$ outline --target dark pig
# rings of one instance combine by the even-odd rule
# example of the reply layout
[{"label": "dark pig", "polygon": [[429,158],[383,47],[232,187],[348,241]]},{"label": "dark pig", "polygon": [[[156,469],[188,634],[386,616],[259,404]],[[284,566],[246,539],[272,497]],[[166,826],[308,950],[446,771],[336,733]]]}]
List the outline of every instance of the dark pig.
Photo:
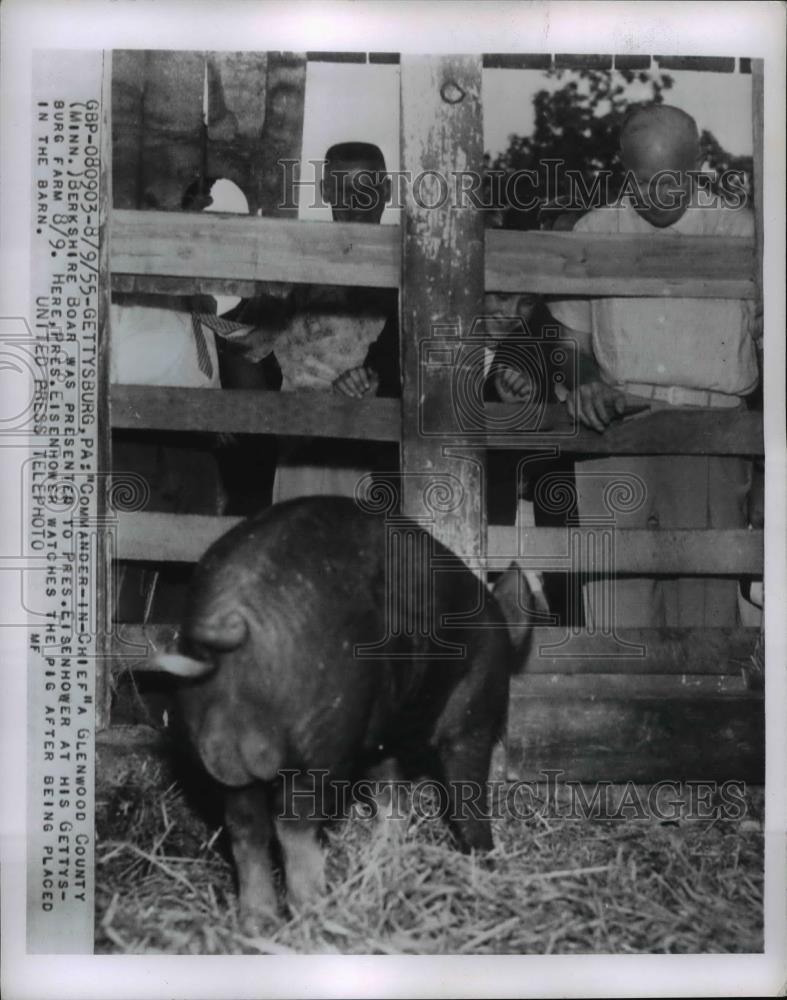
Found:
[{"label": "dark pig", "polygon": [[[159,655],[158,667],[185,678],[179,697],[189,735],[208,773],[226,789],[226,819],[237,869],[242,920],[250,927],[277,909],[269,849],[275,836],[280,844],[290,904],[299,908],[324,890],[323,858],[317,835],[322,822],[336,812],[335,782],[354,782],[383,761],[396,761],[404,778],[428,776],[440,782],[447,796],[449,822],[463,851],[493,847],[485,790],[494,743],[501,737],[507,710],[509,678],[528,629],[518,591],[527,584],[514,567],[502,577],[497,600],[460,559],[412,521],[363,512],[349,497],[308,497],[280,504],[237,526],[208,549],[194,572],[179,653]],[[504,617],[501,603],[513,611]]]}]

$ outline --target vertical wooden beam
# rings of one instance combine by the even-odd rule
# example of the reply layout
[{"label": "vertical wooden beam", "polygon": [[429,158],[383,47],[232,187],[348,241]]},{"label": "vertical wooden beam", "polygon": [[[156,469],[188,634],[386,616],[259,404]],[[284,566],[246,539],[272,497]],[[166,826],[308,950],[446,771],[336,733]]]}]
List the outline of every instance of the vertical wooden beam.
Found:
[{"label": "vertical wooden beam", "polygon": [[456,203],[456,172],[482,171],[483,143],[481,92],[482,56],[401,56],[401,164],[407,179],[403,193],[401,323],[403,395],[401,459],[403,514],[426,519],[438,538],[472,563],[485,555],[486,515],[482,494],[484,478],[483,451],[466,441],[455,410],[454,387],[463,382],[468,358],[462,351],[483,308],[484,264],[484,228],[480,211]]},{"label": "vertical wooden beam", "polygon": [[764,64],[762,59],[752,59],[752,117],[753,139],[753,172],[755,231],[755,279],[759,292],[758,306],[762,308],[763,224],[764,145]]},{"label": "vertical wooden beam", "polygon": [[210,178],[225,178],[237,184],[248,200],[252,199],[252,172],[257,153],[266,100],[268,57],[267,53],[249,52],[212,52],[207,55],[209,98],[208,108],[209,116],[207,165]]},{"label": "vertical wooden beam", "polygon": [[143,111],[141,182],[141,208],[180,211],[183,196],[190,184],[200,178],[202,170],[202,126],[205,56],[204,52],[151,50],[147,53]]},{"label": "vertical wooden beam", "polygon": [[96,647],[96,730],[109,727],[111,692],[111,675],[110,666],[113,593],[110,585],[113,571],[111,561],[110,534],[105,528],[111,467],[111,429],[109,363],[111,286],[110,249],[112,208],[112,50],[105,50],[103,54],[100,136],[99,220],[99,261],[96,425],[97,475],[98,482],[96,515],[98,524],[95,573],[96,585],[97,638]]},{"label": "vertical wooden beam", "polygon": [[292,182],[298,179],[299,163],[286,174],[281,165],[283,161],[300,161],[302,146],[307,62],[304,54],[272,52],[267,55],[267,69],[264,120],[251,169],[252,187],[249,210],[254,214],[259,208],[264,216],[297,218],[297,188],[287,191],[285,180]]},{"label": "vertical wooden beam", "polygon": [[141,202],[143,131],[144,129],[144,102],[146,54],[143,50],[115,50],[112,55],[113,74],[112,87],[113,118],[112,123],[113,191],[114,207],[121,209],[139,209]]},{"label": "vertical wooden beam", "polygon": [[[761,339],[757,349],[761,383],[764,378],[764,291],[763,284],[764,214],[763,210],[764,182],[764,60],[759,58],[751,61],[752,83],[753,174],[755,230],[755,279],[757,290],[756,308],[761,324],[757,334]],[[760,624],[760,635],[752,659],[756,668],[764,675],[765,638],[764,633],[764,614]],[[753,472],[756,484],[758,477],[764,475],[764,457],[754,459]],[[761,384],[760,397],[763,421],[765,404],[764,385]]]}]

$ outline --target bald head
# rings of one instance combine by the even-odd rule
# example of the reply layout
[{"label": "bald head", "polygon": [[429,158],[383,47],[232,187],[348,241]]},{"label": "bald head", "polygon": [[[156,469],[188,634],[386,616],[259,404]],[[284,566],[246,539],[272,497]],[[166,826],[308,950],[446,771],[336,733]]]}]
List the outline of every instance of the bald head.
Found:
[{"label": "bald head", "polygon": [[645,157],[658,169],[672,170],[695,169],[700,154],[699,136],[695,120],[681,109],[667,105],[646,105],[634,109],[624,121],[620,137],[621,157],[625,165],[634,168],[634,161],[638,161]]},{"label": "bald head", "polygon": [[643,105],[632,110],[622,125],[620,139],[620,150],[622,163],[635,179],[642,197],[636,208],[639,214],[658,227],[665,227],[678,220],[686,210],[691,187],[690,171],[699,169],[701,156],[698,130],[694,119],[681,109],[667,105]]}]

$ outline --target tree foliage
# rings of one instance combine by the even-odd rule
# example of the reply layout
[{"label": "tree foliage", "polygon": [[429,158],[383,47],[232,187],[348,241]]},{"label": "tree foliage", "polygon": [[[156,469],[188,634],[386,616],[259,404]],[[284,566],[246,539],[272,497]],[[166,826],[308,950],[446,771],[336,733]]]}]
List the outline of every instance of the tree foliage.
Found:
[{"label": "tree foliage", "polygon": [[732,154],[723,148],[714,135],[708,129],[702,129],[700,137],[700,143],[703,151],[704,163],[706,167],[715,177],[714,189],[730,189],[724,175],[731,171],[736,171],[746,175],[746,190],[749,198],[753,198],[753,157],[749,155],[744,156]]},{"label": "tree foliage", "polygon": [[[492,169],[508,175],[523,171],[533,171],[538,181],[527,189],[533,196],[528,207],[505,206],[503,224],[506,228],[535,229],[543,218],[541,209],[544,204],[557,201],[570,207],[572,192],[566,170],[580,174],[587,190],[591,190],[595,180],[601,171],[609,172],[609,190],[617,192],[624,177],[618,151],[620,125],[632,104],[629,86],[638,83],[641,99],[635,103],[664,103],[664,95],[673,85],[672,77],[659,71],[605,71],[585,69],[576,71],[550,70],[546,76],[567,81],[555,91],[541,89],[533,96],[534,126],[531,136],[512,135],[507,150],[491,162]],[[730,168],[751,170],[751,157],[736,157],[726,151],[709,131],[703,130],[702,137],[706,165],[718,171]],[[545,167],[550,161],[563,163],[563,169]]]}]

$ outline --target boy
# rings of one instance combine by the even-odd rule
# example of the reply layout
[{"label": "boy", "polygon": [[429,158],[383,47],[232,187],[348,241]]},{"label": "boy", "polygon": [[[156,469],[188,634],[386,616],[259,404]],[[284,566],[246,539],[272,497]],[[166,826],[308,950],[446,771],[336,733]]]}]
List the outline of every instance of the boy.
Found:
[{"label": "boy", "polygon": [[[280,329],[272,329],[263,324],[251,330],[242,327],[227,337],[248,361],[275,360],[282,374],[281,390],[326,389],[357,399],[371,391],[392,395],[398,394],[398,333],[395,290],[317,287],[298,293],[295,315]],[[376,465],[382,447],[379,443],[287,438],[281,440],[272,497],[274,503],[301,495],[322,494],[353,495],[358,481]],[[322,190],[335,221],[378,225],[390,193],[390,182],[381,150],[370,143],[350,142],[333,145],[326,153]]]}]

